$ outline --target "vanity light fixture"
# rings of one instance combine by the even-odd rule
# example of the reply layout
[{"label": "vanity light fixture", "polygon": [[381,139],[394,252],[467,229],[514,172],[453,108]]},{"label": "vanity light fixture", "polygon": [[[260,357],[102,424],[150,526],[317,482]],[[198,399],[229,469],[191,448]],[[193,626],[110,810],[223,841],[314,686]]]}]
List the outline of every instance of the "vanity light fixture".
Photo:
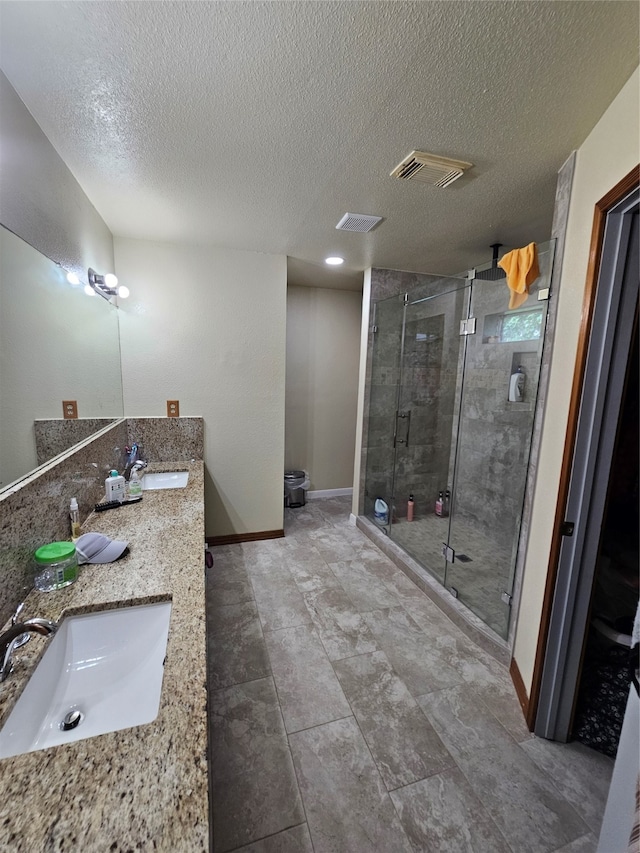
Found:
[{"label": "vanity light fixture", "polygon": [[127,298],[130,292],[128,288],[122,285],[118,286],[118,277],[111,273],[104,275],[97,274],[92,268],[88,268],[88,280],[89,284],[85,287],[85,292],[91,295],[98,293],[107,300],[113,296],[118,296],[121,298]]},{"label": "vanity light fixture", "polygon": [[325,263],[329,265],[336,266],[340,265],[344,263],[344,258],[336,256],[332,256],[325,259]]}]

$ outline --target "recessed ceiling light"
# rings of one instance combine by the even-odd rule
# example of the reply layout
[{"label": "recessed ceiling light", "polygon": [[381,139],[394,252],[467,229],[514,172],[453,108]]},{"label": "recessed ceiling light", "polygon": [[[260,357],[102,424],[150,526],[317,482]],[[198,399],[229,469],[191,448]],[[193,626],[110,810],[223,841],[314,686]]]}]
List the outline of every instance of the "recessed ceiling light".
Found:
[{"label": "recessed ceiling light", "polygon": [[336,256],[332,256],[325,259],[325,263],[329,265],[340,265],[344,263],[344,258]]}]

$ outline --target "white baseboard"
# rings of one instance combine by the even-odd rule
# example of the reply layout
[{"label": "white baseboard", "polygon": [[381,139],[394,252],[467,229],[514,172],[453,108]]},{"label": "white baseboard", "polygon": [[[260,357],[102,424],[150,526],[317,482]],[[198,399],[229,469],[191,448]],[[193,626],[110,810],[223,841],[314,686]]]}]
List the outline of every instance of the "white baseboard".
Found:
[{"label": "white baseboard", "polygon": [[345,496],[352,496],[353,492],[353,488],[342,488],[338,489],[334,489],[311,491],[306,492],[306,498],[309,500],[323,498]]},{"label": "white baseboard", "polygon": [[349,520],[350,525],[355,526],[357,526],[357,516],[352,513],[350,513]]}]

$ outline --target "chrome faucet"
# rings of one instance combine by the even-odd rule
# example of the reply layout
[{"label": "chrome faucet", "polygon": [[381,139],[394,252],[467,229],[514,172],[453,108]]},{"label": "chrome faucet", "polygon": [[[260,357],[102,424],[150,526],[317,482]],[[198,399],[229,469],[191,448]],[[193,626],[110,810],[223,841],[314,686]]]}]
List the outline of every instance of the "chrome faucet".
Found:
[{"label": "chrome faucet", "polygon": [[57,623],[46,619],[38,618],[33,618],[21,622],[17,622],[0,635],[0,682],[3,682],[13,669],[12,660],[12,654],[16,647],[22,644],[20,641],[25,633],[37,633],[43,636],[49,636],[55,633],[58,627]]},{"label": "chrome faucet", "polygon": [[140,448],[138,444],[135,442],[129,447],[125,447],[126,457],[126,462],[123,475],[128,482],[133,469],[139,470],[144,467],[146,467],[146,462],[139,458]]}]

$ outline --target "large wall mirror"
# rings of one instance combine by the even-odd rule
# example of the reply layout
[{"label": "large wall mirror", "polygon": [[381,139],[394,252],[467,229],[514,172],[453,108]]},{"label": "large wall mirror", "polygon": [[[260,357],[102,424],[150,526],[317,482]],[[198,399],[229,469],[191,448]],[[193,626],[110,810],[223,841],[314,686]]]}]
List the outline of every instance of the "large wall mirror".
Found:
[{"label": "large wall mirror", "polygon": [[[99,296],[88,297],[81,286],[70,285],[62,268],[11,232],[0,226],[0,490],[26,475],[49,459],[123,415],[123,402],[118,319],[118,308]],[[63,420],[62,400],[77,402],[78,419]]]}]

